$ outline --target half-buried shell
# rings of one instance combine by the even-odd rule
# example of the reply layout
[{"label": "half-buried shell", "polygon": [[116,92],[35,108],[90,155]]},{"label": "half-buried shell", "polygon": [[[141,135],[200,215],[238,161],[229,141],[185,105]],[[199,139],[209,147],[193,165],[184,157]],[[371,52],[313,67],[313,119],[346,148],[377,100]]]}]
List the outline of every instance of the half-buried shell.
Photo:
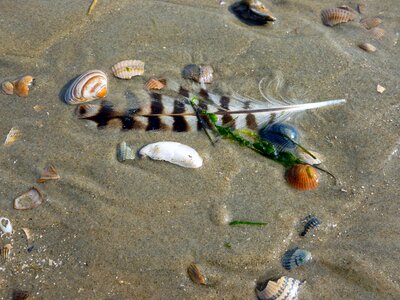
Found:
[{"label": "half-buried shell", "polygon": [[49,166],[44,168],[42,172],[41,176],[37,181],[38,183],[42,183],[47,181],[50,180],[56,180],[60,179],[60,176],[53,165],[51,165]]},{"label": "half-buried shell", "polygon": [[12,95],[14,92],[14,86],[12,82],[8,81],[4,81],[2,84],[2,90],[5,94],[10,95]]},{"label": "half-buried shell", "polygon": [[369,31],[373,37],[377,39],[381,39],[385,34],[385,30],[384,29],[379,27],[375,27],[370,30]]},{"label": "half-buried shell", "polygon": [[303,283],[296,279],[284,276],[276,281],[271,280],[267,282],[267,286],[261,291],[257,289],[256,290],[257,295],[259,300],[294,300],[298,299],[298,295],[300,291],[300,288]]},{"label": "half-buried shell", "polygon": [[28,191],[24,193],[20,196],[15,199],[14,202],[14,209],[21,210],[26,210],[35,208],[39,206],[44,202],[44,198],[42,194],[38,189],[33,187]]},{"label": "half-buried shell", "polygon": [[159,90],[163,89],[166,85],[166,80],[164,79],[158,79],[152,78],[148,80],[145,85],[145,88],[149,90]]},{"label": "half-buried shell", "polygon": [[343,8],[330,8],[326,9],[321,10],[321,19],[324,25],[330,26],[334,26],[341,23],[345,23],[351,21],[352,21],[356,18],[356,14],[351,11],[348,10]]},{"label": "half-buried shell", "polygon": [[231,7],[232,11],[242,20],[247,23],[257,25],[263,25],[269,22],[274,22],[276,19],[269,10],[265,7],[263,3],[258,0],[244,0],[234,3]]},{"label": "half-buried shell", "polygon": [[26,75],[17,80],[13,82],[14,88],[14,94],[18,95],[19,96],[24,97],[28,96],[29,92],[31,88],[34,84],[35,80],[31,75]]},{"label": "half-buried shell", "polygon": [[300,164],[295,164],[292,168],[288,170],[286,178],[289,184],[293,187],[299,190],[309,190],[316,189],[319,184],[319,177],[317,171],[312,166],[308,165]]},{"label": "half-buried shell", "polygon": [[284,255],[282,259],[282,265],[285,269],[290,270],[303,265],[305,264],[312,259],[311,253],[310,252],[306,250],[300,249],[297,247],[295,248],[287,251]]},{"label": "half-buried shell", "polygon": [[14,127],[12,128],[11,128],[8,134],[4,143],[4,145],[11,145],[15,143],[21,136],[22,134],[20,130],[18,128]]},{"label": "half-buried shell", "polygon": [[188,268],[187,271],[188,274],[191,280],[195,283],[203,285],[206,285],[206,278],[201,271],[198,265],[194,263],[191,263]]},{"label": "half-buried shell", "polygon": [[368,17],[360,20],[360,23],[368,30],[378,26],[382,23],[382,19],[381,19],[377,17],[371,18],[372,17]]},{"label": "half-buried shell", "polygon": [[99,70],[92,70],[83,74],[76,78],[66,91],[64,99],[66,103],[71,104],[80,104],[86,102],[92,101],[97,99],[106,97],[108,92],[108,82],[107,77],[105,73]]},{"label": "half-buried shell", "polygon": [[112,71],[115,76],[121,79],[130,79],[135,76],[139,76],[143,74],[144,72],[144,62],[143,62],[139,60],[126,60],[119,62],[112,67]]}]

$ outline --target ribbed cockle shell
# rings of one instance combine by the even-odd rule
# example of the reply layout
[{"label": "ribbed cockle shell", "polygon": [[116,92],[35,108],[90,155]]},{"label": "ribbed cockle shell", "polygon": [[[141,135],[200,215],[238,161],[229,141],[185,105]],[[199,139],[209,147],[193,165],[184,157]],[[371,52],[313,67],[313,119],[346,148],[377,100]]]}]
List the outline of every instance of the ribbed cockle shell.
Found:
[{"label": "ribbed cockle shell", "polygon": [[143,62],[139,60],[126,60],[119,62],[112,67],[113,74],[117,77],[121,79],[130,79],[135,76],[139,76],[143,74],[144,72],[144,62]]},{"label": "ribbed cockle shell", "polygon": [[345,23],[354,20],[356,16],[353,12],[343,8],[329,8],[321,11],[321,17],[323,24],[327,25],[328,26],[334,26],[341,23]]},{"label": "ribbed cockle shell", "polygon": [[287,180],[290,185],[295,188],[299,190],[309,190],[316,189],[319,184],[319,177],[317,171],[312,166],[308,165],[300,164],[297,164],[287,171]]},{"label": "ribbed cockle shell", "polygon": [[66,103],[71,104],[79,104],[97,99],[106,97],[108,92],[107,77],[105,73],[99,70],[92,70],[83,74],[76,79],[69,87],[66,92],[64,99]]}]

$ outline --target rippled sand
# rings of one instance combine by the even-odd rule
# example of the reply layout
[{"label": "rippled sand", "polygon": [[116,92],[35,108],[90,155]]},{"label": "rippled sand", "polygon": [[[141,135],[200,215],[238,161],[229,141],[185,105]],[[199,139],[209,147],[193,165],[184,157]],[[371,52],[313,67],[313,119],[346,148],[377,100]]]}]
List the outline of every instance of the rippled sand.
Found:
[{"label": "rippled sand", "polygon": [[[35,75],[37,84],[27,99],[0,94],[1,103],[0,134],[3,142],[11,127],[19,127],[23,134],[22,139],[12,146],[0,145],[0,215],[11,219],[15,232],[12,238],[14,253],[9,261],[0,263],[0,299],[9,299],[14,289],[28,290],[39,299],[255,299],[255,284],[272,277],[287,275],[306,281],[299,299],[400,299],[399,242],[399,108],[399,10],[397,0],[366,1],[368,16],[380,16],[387,35],[381,40],[375,40],[357,21],[332,28],[322,25],[319,15],[321,9],[336,5],[329,1],[264,1],[278,19],[273,25],[258,27],[245,25],[228,11],[231,0],[221,6],[217,0],[135,1],[99,1],[90,17],[85,14],[91,1],[26,1],[2,0],[0,4],[0,81],[26,74]],[[264,76],[281,72],[297,98],[309,102],[324,99],[347,98],[347,105],[306,113],[292,121],[301,130],[303,144],[325,156],[324,167],[337,176],[338,184],[323,173],[320,189],[309,192],[298,192],[285,184],[283,167],[226,140],[213,147],[202,133],[182,134],[159,132],[120,132],[116,130],[99,130],[74,117],[74,108],[60,101],[60,91],[74,77],[89,69],[102,69],[110,73],[110,67],[117,61],[130,58],[145,60],[145,77],[123,82],[109,75],[110,92],[107,99],[119,107],[135,107],[147,99],[142,85],[149,76],[162,76],[183,82],[179,73],[187,63],[208,63],[215,68],[215,83],[209,89],[218,92],[237,93],[260,99],[258,83]],[[206,161],[201,169],[189,170],[165,163],[147,160],[121,164],[115,158],[115,146],[123,140],[136,147],[159,140],[171,140],[187,144],[197,149]],[[305,248],[313,253],[313,264],[288,272],[279,265],[282,254],[294,245]],[[12,208],[12,200],[32,186],[38,186],[48,198],[42,206],[30,211],[17,211]],[[268,222],[265,227],[219,225],[217,212],[225,207],[235,219],[247,219]],[[324,222],[315,236],[299,237],[302,219],[310,213],[317,215]],[[211,286],[197,286],[187,277],[186,268],[193,260],[201,265]],[[54,163],[63,179],[36,185],[41,168]],[[34,250],[26,253],[22,227],[29,227],[35,234]],[[356,47],[363,41],[371,41],[379,50],[371,55]],[[383,95],[376,92],[377,83],[387,88]],[[36,105],[44,106],[38,113],[32,108]],[[11,240],[2,236],[1,244]],[[231,244],[230,250],[223,245],[227,242]]]}]

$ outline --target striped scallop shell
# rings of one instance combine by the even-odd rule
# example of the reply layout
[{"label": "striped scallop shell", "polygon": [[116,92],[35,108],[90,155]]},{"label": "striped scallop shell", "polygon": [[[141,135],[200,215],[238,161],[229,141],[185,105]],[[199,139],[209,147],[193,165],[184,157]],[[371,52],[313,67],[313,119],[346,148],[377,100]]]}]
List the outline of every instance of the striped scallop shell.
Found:
[{"label": "striped scallop shell", "polygon": [[368,30],[378,26],[382,23],[382,19],[381,19],[377,17],[374,18],[368,17],[360,20],[360,23]]},{"label": "striped scallop shell", "polygon": [[287,251],[284,255],[282,259],[282,265],[285,269],[290,270],[303,265],[305,264],[312,259],[311,253],[310,252],[306,250],[300,249],[297,247],[295,248]]},{"label": "striped scallop shell", "polygon": [[378,39],[382,38],[385,34],[385,30],[384,29],[379,27],[375,27],[370,30],[369,31],[374,38]]},{"label": "striped scallop shell", "polygon": [[144,62],[143,62],[139,60],[126,60],[119,62],[112,67],[112,71],[115,76],[121,79],[130,79],[135,76],[139,76],[143,74],[144,72]]},{"label": "striped scallop shell", "polygon": [[341,23],[345,23],[354,20],[356,16],[353,12],[346,9],[340,8],[329,8],[321,11],[321,19],[323,23],[324,24],[328,26],[334,26]]},{"label": "striped scallop shell", "polygon": [[295,188],[299,190],[309,190],[316,189],[319,184],[319,177],[317,171],[312,166],[308,165],[301,164],[297,164],[287,171],[287,180],[290,185]]},{"label": "striped scallop shell", "polygon": [[106,97],[108,92],[107,77],[105,73],[99,70],[92,70],[83,74],[77,78],[73,82],[66,91],[64,99],[66,103],[71,104],[78,104]]},{"label": "striped scallop shell", "polygon": [[256,290],[258,299],[263,300],[294,300],[298,299],[298,295],[300,291],[300,288],[303,283],[301,281],[285,276],[283,276],[275,282],[275,281],[270,280],[264,290],[260,291],[258,289]]},{"label": "striped scallop shell", "polygon": [[148,80],[145,85],[145,88],[149,90],[158,90],[163,89],[166,85],[166,80],[164,79],[158,79],[152,78]]}]

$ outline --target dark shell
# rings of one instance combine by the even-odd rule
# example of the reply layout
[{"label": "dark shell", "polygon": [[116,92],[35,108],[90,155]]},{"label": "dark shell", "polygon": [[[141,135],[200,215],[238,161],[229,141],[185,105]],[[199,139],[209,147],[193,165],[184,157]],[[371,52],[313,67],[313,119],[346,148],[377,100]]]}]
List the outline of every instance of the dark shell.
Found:
[{"label": "dark shell", "polygon": [[200,77],[200,66],[195,64],[189,64],[185,66],[182,71],[182,77],[185,79],[190,79],[198,82]]},{"label": "dark shell", "polygon": [[285,123],[275,123],[260,130],[259,134],[261,138],[269,142],[275,146],[276,151],[281,152],[293,152],[294,149],[295,151],[296,145],[294,142],[297,142],[299,139],[299,133],[297,129],[293,126]]},{"label": "dark shell", "polygon": [[230,9],[240,20],[249,25],[264,25],[268,22],[274,22],[276,19],[272,14],[260,1],[256,0],[241,0],[243,1],[238,1],[230,6]]},{"label": "dark shell", "polygon": [[28,291],[14,290],[13,293],[12,299],[15,300],[33,300],[33,298]]},{"label": "dark shell", "polygon": [[297,247],[295,248],[287,251],[284,255],[282,259],[282,265],[285,269],[290,270],[303,265],[305,264],[312,259],[311,253],[310,252],[306,250],[300,249]]},{"label": "dark shell", "polygon": [[256,289],[257,296],[259,300],[294,300],[298,299],[298,295],[300,291],[301,285],[304,283],[296,279],[284,276],[276,281],[270,280],[262,291]]},{"label": "dark shell", "polygon": [[304,236],[309,232],[309,231],[318,227],[321,223],[318,218],[314,217],[316,216],[309,215],[306,219],[307,223],[305,224],[303,232],[299,235]]},{"label": "dark shell", "polygon": [[330,26],[334,26],[341,23],[345,23],[354,20],[356,16],[353,12],[343,8],[329,8],[321,11],[321,19],[324,25]]}]

